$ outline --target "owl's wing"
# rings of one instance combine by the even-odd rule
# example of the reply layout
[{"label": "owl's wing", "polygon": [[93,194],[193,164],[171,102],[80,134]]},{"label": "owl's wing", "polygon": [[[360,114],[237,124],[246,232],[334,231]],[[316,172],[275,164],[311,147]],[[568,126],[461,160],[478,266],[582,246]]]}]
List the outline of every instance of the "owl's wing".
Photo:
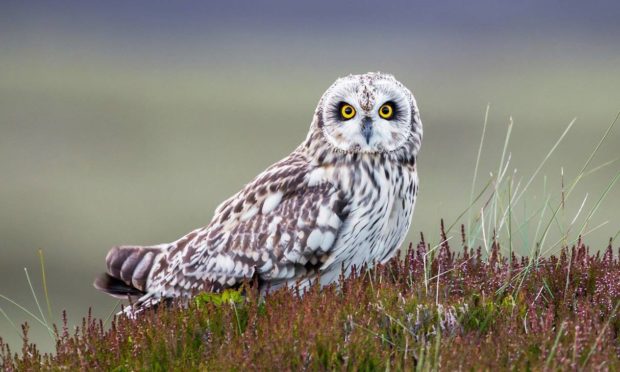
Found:
[{"label": "owl's wing", "polygon": [[147,292],[157,292],[156,296],[169,297],[197,290],[217,290],[233,286],[255,275],[262,281],[275,285],[282,282],[304,278],[312,272],[320,271],[321,264],[327,260],[348,212],[346,194],[331,183],[319,180],[321,169],[311,168],[306,159],[298,155],[292,155],[268,169],[237,194],[220,205],[210,225],[205,228],[197,230],[171,245],[163,257],[156,261],[147,284]]}]

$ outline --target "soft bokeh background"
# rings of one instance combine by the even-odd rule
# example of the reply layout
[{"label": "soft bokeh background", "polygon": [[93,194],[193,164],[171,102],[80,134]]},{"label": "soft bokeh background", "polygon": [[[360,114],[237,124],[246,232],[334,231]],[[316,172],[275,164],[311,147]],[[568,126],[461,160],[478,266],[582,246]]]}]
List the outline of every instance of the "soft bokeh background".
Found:
[{"label": "soft bokeh background", "polygon": [[[93,2],[60,0],[41,3],[3,1],[0,6],[0,292],[32,310],[36,309],[23,270],[29,268],[36,291],[41,288],[37,249],[44,249],[53,312],[67,308],[72,325],[92,307],[95,316],[106,316],[117,302],[91,288],[92,279],[102,270],[107,248],[118,243],[155,243],[171,241],[194,228],[208,223],[216,205],[273,162],[287,155],[304,138],[318,97],[340,75],[378,70],[391,72],[415,92],[426,130],[419,164],[422,186],[410,240],[417,241],[420,230],[436,243],[440,217],[452,222],[467,205],[486,104],[491,103],[487,141],[484,148],[479,186],[496,170],[510,114],[515,123],[511,140],[512,168],[518,168],[517,177],[530,175],[573,117],[579,121],[540,175],[547,175],[547,188],[557,194],[561,188],[560,167],[564,167],[567,180],[573,178],[620,108],[620,31],[618,2],[540,1],[500,2],[489,1],[408,3],[403,1],[390,3],[364,1],[260,2],[225,2],[117,1]],[[588,238],[589,245],[603,248],[619,228],[620,187],[612,190],[596,216],[595,224],[610,221]],[[617,163],[587,177],[573,195],[572,208],[589,192],[588,210],[620,168]],[[613,132],[592,164],[597,165],[620,156],[620,131]],[[0,317],[0,336],[17,346],[20,339],[5,319]],[[539,204],[543,197],[542,176],[533,183],[526,203]],[[33,324],[32,337],[48,351],[52,345],[42,328]],[[28,317],[0,298],[0,305],[17,324]]]}]

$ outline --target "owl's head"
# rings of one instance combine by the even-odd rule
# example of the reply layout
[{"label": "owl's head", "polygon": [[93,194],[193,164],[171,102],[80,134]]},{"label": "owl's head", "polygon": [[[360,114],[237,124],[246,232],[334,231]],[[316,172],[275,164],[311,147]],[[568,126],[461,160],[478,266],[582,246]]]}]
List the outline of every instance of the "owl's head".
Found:
[{"label": "owl's head", "polygon": [[422,125],[415,99],[410,91],[391,75],[382,73],[368,73],[359,75],[351,75],[339,79],[325,92],[320,101],[316,111],[317,127],[333,148],[346,152],[377,153],[391,152],[407,146],[416,154],[419,149],[422,135]]}]

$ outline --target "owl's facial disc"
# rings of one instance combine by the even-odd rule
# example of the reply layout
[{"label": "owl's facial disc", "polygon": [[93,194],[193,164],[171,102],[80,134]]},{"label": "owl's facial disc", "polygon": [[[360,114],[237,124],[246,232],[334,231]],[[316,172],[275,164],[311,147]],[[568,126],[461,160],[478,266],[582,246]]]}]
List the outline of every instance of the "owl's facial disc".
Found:
[{"label": "owl's facial disc", "polygon": [[339,79],[327,92],[323,99],[323,120],[322,127],[323,133],[332,146],[340,150],[350,152],[375,153],[394,151],[406,142],[412,131],[412,114],[413,100],[410,92],[389,75],[365,74]]}]

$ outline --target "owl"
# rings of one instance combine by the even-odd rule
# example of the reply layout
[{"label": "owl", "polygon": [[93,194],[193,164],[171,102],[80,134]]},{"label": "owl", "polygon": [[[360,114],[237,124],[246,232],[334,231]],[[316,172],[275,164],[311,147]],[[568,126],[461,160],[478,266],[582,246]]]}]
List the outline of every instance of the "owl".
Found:
[{"label": "owl", "polygon": [[423,129],[416,101],[411,92],[391,75],[377,72],[349,76],[337,79],[322,96],[316,109],[306,138],[291,154],[266,169],[238,192],[218,206],[210,223],[171,243],[149,246],[114,246],[106,256],[107,272],[96,279],[95,288],[119,298],[133,298],[135,310],[147,308],[167,299],[190,296],[201,291],[218,291],[240,285],[244,281],[255,280],[262,291],[286,286],[304,289],[315,281],[324,286],[337,280],[342,273],[346,277],[356,268],[385,262],[391,258],[403,242],[411,223],[418,190],[416,158],[421,146]]}]

